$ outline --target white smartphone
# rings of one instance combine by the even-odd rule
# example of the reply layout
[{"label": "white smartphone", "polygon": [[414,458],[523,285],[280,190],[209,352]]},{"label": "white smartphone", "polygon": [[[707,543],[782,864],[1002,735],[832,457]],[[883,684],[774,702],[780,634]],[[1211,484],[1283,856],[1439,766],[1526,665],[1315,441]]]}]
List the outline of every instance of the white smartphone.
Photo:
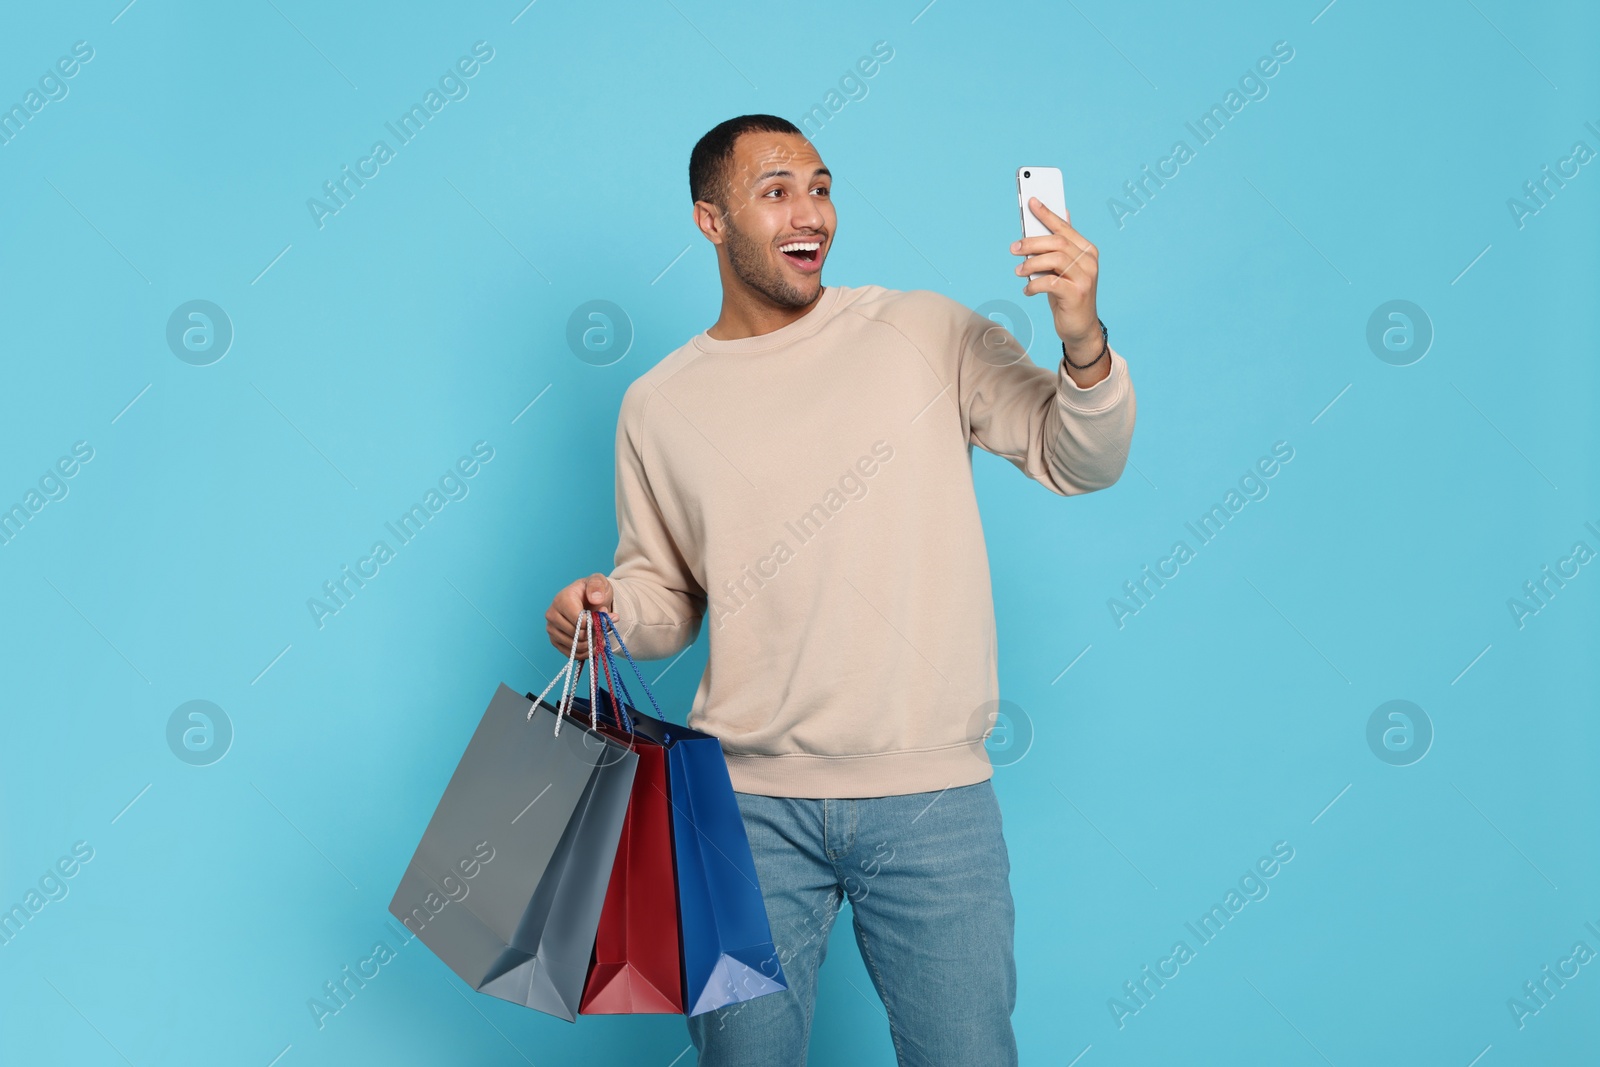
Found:
[{"label": "white smartphone", "polygon": [[[1017,169],[1018,202],[1022,223],[1022,234],[1024,238],[1048,235],[1050,231],[1047,226],[1034,215],[1028,204],[1030,197],[1037,197],[1047,209],[1062,217],[1066,217],[1066,211],[1062,173],[1059,168],[1049,167],[1023,166]],[[1039,278],[1039,273],[1030,274],[1030,279]]]}]

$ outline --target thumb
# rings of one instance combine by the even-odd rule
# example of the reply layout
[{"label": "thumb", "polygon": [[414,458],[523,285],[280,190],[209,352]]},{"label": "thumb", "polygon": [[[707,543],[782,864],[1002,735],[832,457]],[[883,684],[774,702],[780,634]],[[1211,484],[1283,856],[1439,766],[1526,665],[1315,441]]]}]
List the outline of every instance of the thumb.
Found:
[{"label": "thumb", "polygon": [[586,586],[586,594],[585,599],[592,605],[602,605],[606,602],[607,583],[604,578],[590,578]]}]

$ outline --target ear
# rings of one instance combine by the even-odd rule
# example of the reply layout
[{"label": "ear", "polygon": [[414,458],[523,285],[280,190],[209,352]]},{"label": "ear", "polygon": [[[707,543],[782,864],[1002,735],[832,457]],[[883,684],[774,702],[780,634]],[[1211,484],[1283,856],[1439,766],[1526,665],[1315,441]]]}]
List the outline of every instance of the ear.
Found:
[{"label": "ear", "polygon": [[702,234],[715,245],[723,244],[723,219],[721,211],[716,205],[706,201],[695,201],[693,211],[693,221]]}]

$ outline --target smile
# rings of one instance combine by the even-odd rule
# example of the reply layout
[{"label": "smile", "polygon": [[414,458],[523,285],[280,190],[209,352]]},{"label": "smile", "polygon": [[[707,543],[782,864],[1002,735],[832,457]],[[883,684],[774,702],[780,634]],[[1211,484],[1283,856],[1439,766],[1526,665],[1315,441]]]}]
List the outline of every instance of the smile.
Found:
[{"label": "smile", "polygon": [[820,269],[820,251],[823,242],[819,240],[791,241],[780,245],[778,250],[794,268],[804,273],[811,273]]}]

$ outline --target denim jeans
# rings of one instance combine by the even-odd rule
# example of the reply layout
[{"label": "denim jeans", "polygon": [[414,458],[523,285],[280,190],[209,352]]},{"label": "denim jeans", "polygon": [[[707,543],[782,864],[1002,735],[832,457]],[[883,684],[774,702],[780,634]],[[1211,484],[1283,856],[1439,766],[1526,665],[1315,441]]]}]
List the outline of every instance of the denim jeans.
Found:
[{"label": "denim jeans", "polygon": [[880,1000],[900,1067],[1015,1067],[1017,1051],[1010,1018],[1015,1005],[1014,910],[1000,808],[990,780],[940,791],[862,799],[807,799],[735,793],[746,829],[787,989],[688,1018],[699,1067],[805,1067],[818,978],[833,923],[846,897],[851,901],[855,938]]}]

